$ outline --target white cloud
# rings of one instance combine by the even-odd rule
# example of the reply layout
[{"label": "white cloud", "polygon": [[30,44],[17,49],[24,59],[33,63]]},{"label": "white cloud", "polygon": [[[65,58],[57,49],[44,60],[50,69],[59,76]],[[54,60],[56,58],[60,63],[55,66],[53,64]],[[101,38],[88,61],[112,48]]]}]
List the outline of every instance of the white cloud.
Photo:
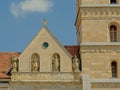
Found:
[{"label": "white cloud", "polygon": [[11,8],[10,6],[11,12],[12,14],[17,17],[22,15],[22,16],[27,13],[31,13],[36,12],[41,13],[45,13],[51,10],[53,6],[53,4],[52,0],[24,0],[18,3],[12,2],[11,4]]}]

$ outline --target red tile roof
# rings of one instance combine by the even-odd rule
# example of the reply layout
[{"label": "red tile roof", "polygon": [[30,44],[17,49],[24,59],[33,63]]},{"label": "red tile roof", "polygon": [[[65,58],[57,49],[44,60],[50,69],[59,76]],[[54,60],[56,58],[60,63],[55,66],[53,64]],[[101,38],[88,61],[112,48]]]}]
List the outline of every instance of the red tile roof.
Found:
[{"label": "red tile roof", "polygon": [[20,54],[21,53],[13,52],[0,52],[0,78],[9,78],[11,77],[7,75],[7,71],[8,73],[9,71],[12,66],[10,57],[14,56],[18,57]]},{"label": "red tile roof", "polygon": [[12,77],[3,73],[0,73],[0,79],[10,79]]},{"label": "red tile roof", "polygon": [[74,57],[76,54],[79,58],[78,54],[79,56],[79,52],[80,46],[79,45],[75,45],[73,46],[64,46],[69,53]]}]

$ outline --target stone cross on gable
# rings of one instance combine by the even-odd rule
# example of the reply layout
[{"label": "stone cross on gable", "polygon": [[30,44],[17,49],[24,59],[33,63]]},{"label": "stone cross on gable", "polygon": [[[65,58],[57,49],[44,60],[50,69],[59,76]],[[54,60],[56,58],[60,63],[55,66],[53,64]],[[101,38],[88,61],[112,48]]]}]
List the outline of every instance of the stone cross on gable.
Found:
[{"label": "stone cross on gable", "polygon": [[43,21],[43,26],[47,26],[47,22],[45,18]]}]

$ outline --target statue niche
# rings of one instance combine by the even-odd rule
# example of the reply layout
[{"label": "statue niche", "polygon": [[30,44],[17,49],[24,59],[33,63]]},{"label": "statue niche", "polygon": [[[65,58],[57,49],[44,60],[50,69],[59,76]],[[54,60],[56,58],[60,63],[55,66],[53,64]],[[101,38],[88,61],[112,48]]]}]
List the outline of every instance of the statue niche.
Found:
[{"label": "statue niche", "polygon": [[60,58],[59,54],[55,53],[52,57],[52,71],[55,72],[60,72]]},{"label": "statue niche", "polygon": [[80,60],[78,59],[76,55],[75,56],[72,61],[74,62],[72,62],[73,66],[73,71],[75,72],[79,72],[80,71],[79,68],[80,64]]},{"label": "statue niche", "polygon": [[36,53],[34,54],[32,54],[31,61],[31,71],[35,72],[39,71],[40,67],[40,60],[38,59],[40,59],[38,54]]},{"label": "statue niche", "polygon": [[19,60],[14,56],[12,57],[11,58],[12,68],[12,72],[18,72],[18,68]]}]

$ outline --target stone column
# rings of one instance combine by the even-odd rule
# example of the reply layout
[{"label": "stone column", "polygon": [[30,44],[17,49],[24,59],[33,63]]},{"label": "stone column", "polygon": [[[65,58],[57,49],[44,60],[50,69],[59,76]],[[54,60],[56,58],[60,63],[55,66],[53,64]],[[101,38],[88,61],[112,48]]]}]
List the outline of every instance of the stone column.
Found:
[{"label": "stone column", "polygon": [[91,83],[90,76],[91,75],[87,74],[82,76],[83,86],[83,90],[91,90]]}]

